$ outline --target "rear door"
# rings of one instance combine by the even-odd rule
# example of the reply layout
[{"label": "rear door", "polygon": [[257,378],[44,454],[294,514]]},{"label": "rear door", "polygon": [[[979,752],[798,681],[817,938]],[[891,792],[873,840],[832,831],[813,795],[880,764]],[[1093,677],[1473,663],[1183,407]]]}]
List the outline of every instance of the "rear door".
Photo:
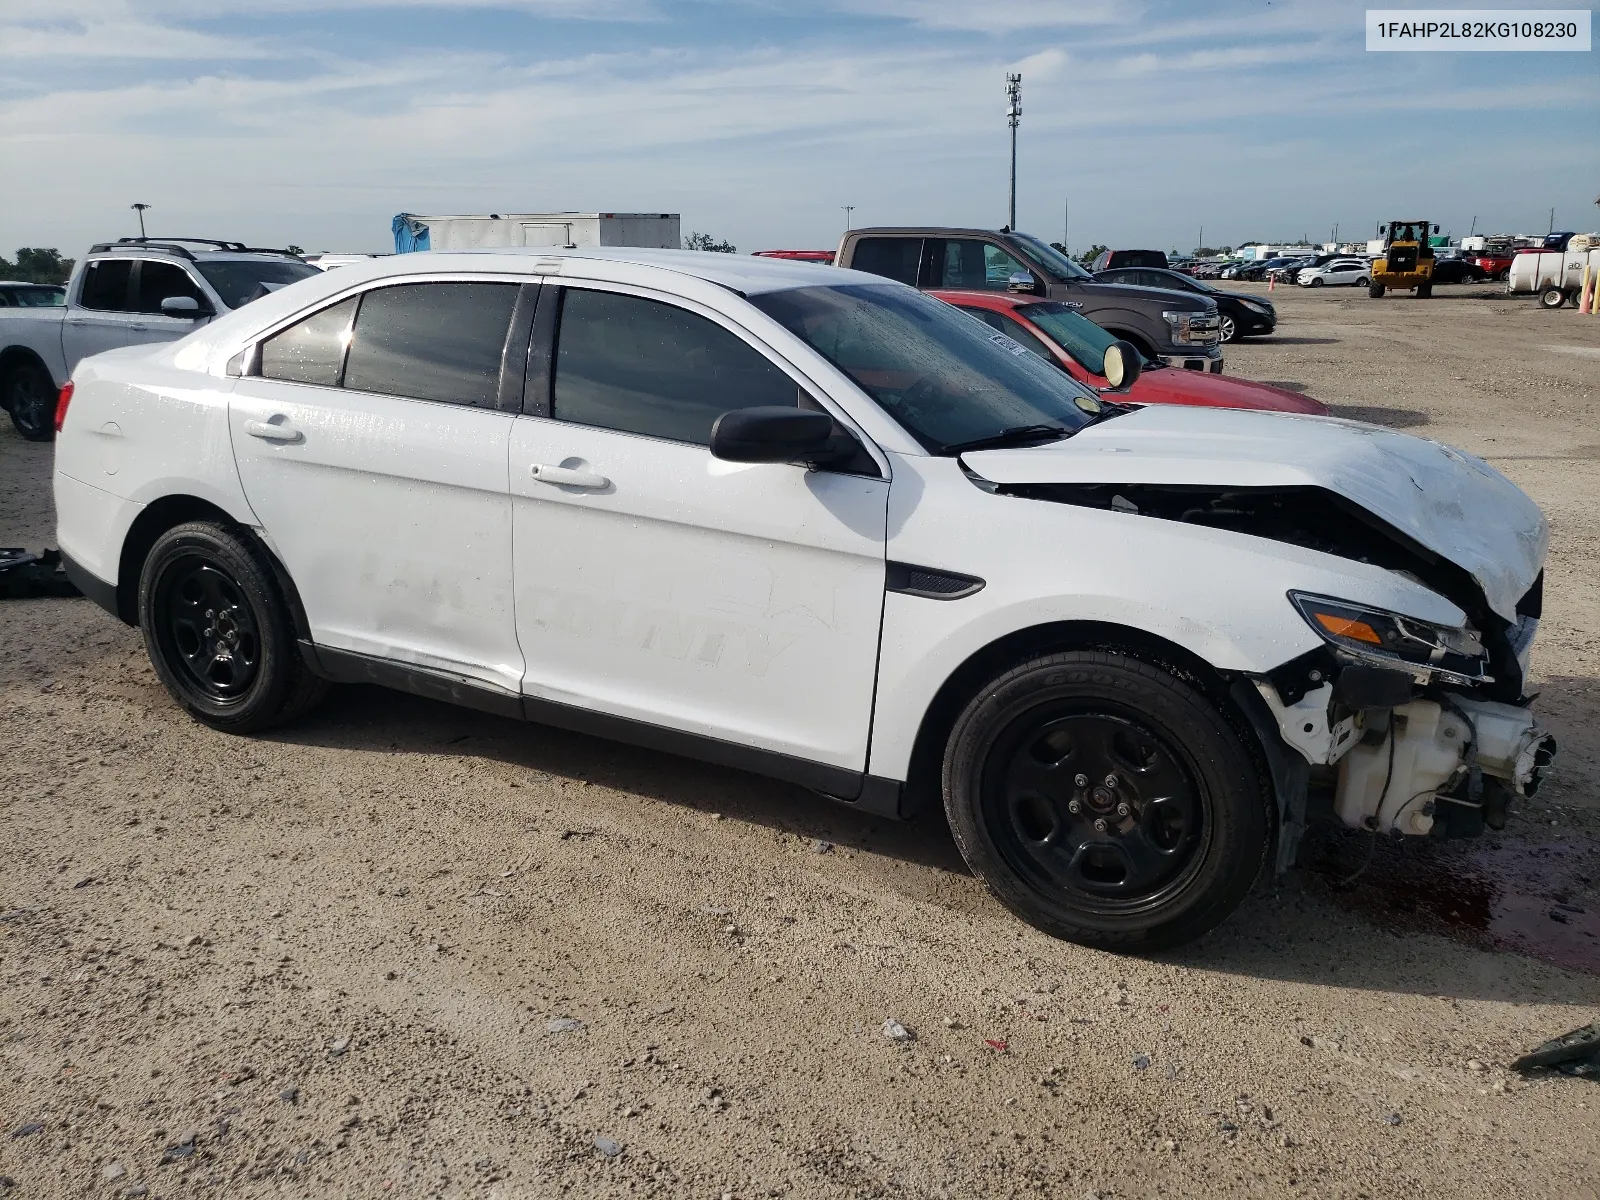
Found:
[{"label": "rear door", "polygon": [[[759,405],[819,406],[792,371],[725,317],[682,301],[600,284],[561,288],[558,309],[541,307],[528,407],[512,434],[511,483],[515,508],[517,628],[528,666],[524,690],[531,697],[854,772],[864,771],[884,592],[888,481],[868,458],[870,473],[812,470],[789,464],[735,464],[713,458],[707,446],[713,421],[724,411]],[[832,783],[802,771],[790,775],[831,790]]]},{"label": "rear door", "polygon": [[78,291],[65,317],[62,333],[62,345],[69,374],[82,358],[128,344],[133,332],[130,327],[141,323],[135,316],[137,306],[132,284],[135,262],[132,258],[116,257],[91,261],[85,265]]},{"label": "rear door", "polygon": [[857,239],[851,251],[850,268],[886,277],[915,287],[919,285],[919,272],[924,242],[924,238],[913,236],[901,237],[871,236]]},{"label": "rear door", "polygon": [[317,646],[426,669],[490,689],[514,712],[524,669],[513,616],[511,503],[507,482],[507,456],[537,287],[506,281],[460,278],[382,286],[323,308],[262,341],[252,373],[238,381],[229,409],[232,441],[246,495],[266,535],[297,586]]}]

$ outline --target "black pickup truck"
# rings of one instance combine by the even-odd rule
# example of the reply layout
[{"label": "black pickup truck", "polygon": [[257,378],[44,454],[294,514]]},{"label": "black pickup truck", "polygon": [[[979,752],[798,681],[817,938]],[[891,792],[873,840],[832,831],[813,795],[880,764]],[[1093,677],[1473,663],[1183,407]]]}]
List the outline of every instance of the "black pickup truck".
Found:
[{"label": "black pickup truck", "polygon": [[1198,294],[1099,282],[1064,254],[1034,236],[1013,231],[932,227],[873,227],[848,231],[841,240],[835,264],[887,277],[927,290],[1011,291],[1041,296],[1070,305],[1111,333],[1132,343],[1143,355],[1183,367],[1220,374],[1223,368],[1218,311],[1214,302]]}]

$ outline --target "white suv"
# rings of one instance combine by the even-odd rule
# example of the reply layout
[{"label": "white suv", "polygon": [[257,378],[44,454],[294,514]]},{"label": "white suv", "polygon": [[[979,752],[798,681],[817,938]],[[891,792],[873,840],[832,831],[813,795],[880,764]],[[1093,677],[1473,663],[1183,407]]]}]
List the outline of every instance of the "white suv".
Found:
[{"label": "white suv", "polygon": [[154,665],[178,703],[215,729],[244,734],[300,717],[332,681],[372,681],[499,713],[685,753],[799,783],[870,812],[906,817],[925,796],[940,796],[963,854],[1005,904],[1044,930],[1097,945],[1154,947],[1195,937],[1234,909],[1269,858],[1287,866],[1305,821],[1321,812],[1380,833],[1456,835],[1503,823],[1508,799],[1532,790],[1553,748],[1529,715],[1521,686],[1538,614],[1547,524],[1527,496],[1479,460],[1426,440],[1352,422],[1262,413],[1109,404],[976,320],[911,288],[840,268],[699,253],[617,249],[574,253],[425,253],[354,265],[281,289],[171,345],[124,349],[84,361],[60,402],[55,484],[62,554],[81,589],[143,632]]}]

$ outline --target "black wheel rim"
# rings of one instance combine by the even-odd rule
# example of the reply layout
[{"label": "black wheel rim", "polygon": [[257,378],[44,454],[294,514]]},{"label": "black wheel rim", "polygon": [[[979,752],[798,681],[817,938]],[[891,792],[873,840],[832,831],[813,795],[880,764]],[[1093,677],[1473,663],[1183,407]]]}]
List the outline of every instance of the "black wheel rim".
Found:
[{"label": "black wheel rim", "polygon": [[1044,895],[1067,901],[1075,908],[1103,914],[1131,914],[1156,907],[1183,888],[1198,869],[1209,834],[1208,801],[1183,756],[1170,739],[1132,715],[1097,708],[1044,705],[1017,717],[996,741],[985,763],[982,795],[985,823],[1000,853],[1022,878]]},{"label": "black wheel rim", "polygon": [[30,435],[40,434],[46,431],[53,422],[53,398],[40,388],[39,378],[33,370],[23,370],[14,378],[10,399],[10,409],[17,425]]},{"label": "black wheel rim", "polygon": [[155,597],[154,614],[158,640],[168,664],[190,685],[212,701],[225,703],[241,699],[258,676],[262,648],[257,616],[237,583],[210,558],[190,553],[170,564],[162,574]]}]

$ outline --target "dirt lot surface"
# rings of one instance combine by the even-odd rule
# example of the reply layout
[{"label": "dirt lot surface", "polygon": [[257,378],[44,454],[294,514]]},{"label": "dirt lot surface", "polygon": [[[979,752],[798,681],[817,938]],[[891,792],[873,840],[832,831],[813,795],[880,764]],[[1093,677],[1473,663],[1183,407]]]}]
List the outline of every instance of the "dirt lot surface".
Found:
[{"label": "dirt lot surface", "polygon": [[[940,819],[876,824],[799,790],[737,773],[372,689],[342,688],[302,726],[252,741],[215,734],[182,717],[154,679],[138,636],[81,599],[0,603],[0,1187],[0,1197],[131,1196],[839,1197],[1594,1196],[1600,1189],[1600,1086],[1569,1076],[1524,1080],[1506,1067],[1521,1051],[1600,1015],[1600,320],[1475,288],[1443,288],[1433,301],[1279,289],[1281,335],[1228,350],[1229,372],[1300,387],[1350,415],[1398,426],[1481,453],[1535,495],[1554,523],[1545,620],[1536,658],[1541,711],[1564,745],[1548,789],[1501,834],[1478,843],[1386,849],[1353,888],[1333,886],[1363,850],[1335,840],[1199,944],[1156,959],[1114,957],[1054,941],[1014,921],[963,869]],[[23,443],[7,428],[0,435],[0,545],[50,541],[49,447]],[[903,1043],[884,1036],[886,1018],[916,1034]]]}]

